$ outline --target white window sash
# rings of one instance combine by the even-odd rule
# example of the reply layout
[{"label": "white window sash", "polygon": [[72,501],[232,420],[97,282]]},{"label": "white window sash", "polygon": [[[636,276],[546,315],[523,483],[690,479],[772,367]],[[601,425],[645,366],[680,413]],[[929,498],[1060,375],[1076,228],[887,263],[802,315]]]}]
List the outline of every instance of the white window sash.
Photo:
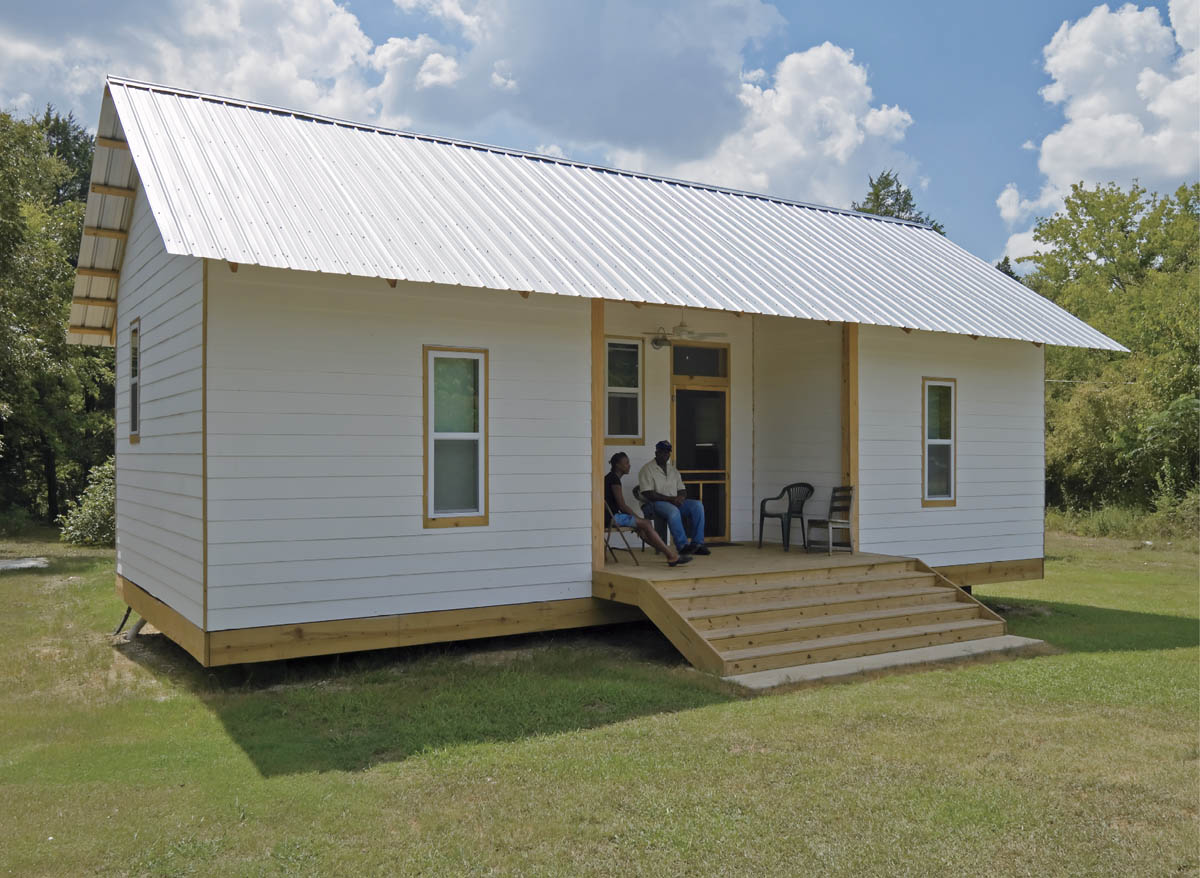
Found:
[{"label": "white window sash", "polygon": [[[487,422],[486,378],[484,374],[482,353],[430,350],[428,354],[427,373],[427,389],[429,409],[427,413],[429,439],[427,453],[429,457],[427,463],[428,483],[427,514],[429,518],[451,518],[482,515],[485,505],[485,426]],[[479,430],[472,432],[436,432],[436,402],[435,361],[440,358],[453,359],[469,359],[477,361],[477,394]],[[436,444],[437,440],[474,440],[477,444],[477,505],[474,509],[436,510]]]},{"label": "white window sash", "polygon": [[[642,403],[644,359],[642,342],[637,340],[608,339],[606,343],[605,371],[606,385],[604,416],[605,437],[613,439],[634,439],[642,436]],[[608,355],[613,345],[635,346],[637,351],[637,380],[636,387],[623,387],[609,386],[607,382],[609,376]],[[624,396],[634,396],[636,400],[637,431],[632,433],[613,433],[610,424],[610,401],[613,394]]]},{"label": "white window sash", "polygon": [[141,357],[141,343],[140,320],[135,318],[130,327],[130,379],[129,383],[130,423],[129,432],[131,436],[140,436],[140,428],[141,424],[140,411],[141,398],[140,389]]},{"label": "white window sash", "polygon": [[[943,381],[926,381],[925,386],[925,397],[924,401],[925,415],[923,419],[924,463],[923,499],[933,501],[956,500],[956,481],[955,477],[956,439],[955,431],[956,419],[956,387],[954,383]],[[929,399],[930,389],[936,387],[947,387],[950,391],[950,439],[928,439],[930,412]],[[932,495],[929,490],[931,472],[929,448],[948,445],[950,451],[948,465],[948,474],[949,494]]]}]

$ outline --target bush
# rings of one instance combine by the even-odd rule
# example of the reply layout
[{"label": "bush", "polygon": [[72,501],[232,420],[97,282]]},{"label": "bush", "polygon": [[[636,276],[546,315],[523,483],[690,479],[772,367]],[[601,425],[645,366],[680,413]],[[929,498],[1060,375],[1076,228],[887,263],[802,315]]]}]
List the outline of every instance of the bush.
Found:
[{"label": "bush", "polygon": [[33,518],[27,510],[21,507],[15,506],[7,509],[0,509],[0,537],[15,537],[23,534],[33,527]]},{"label": "bush", "polygon": [[1109,505],[1093,509],[1065,509],[1047,508],[1045,518],[1046,530],[1060,531],[1087,537],[1105,537],[1150,540],[1178,540],[1195,548],[1200,531],[1200,490],[1194,488],[1181,498],[1174,496],[1167,488],[1155,498],[1155,510],[1147,511],[1126,506]]},{"label": "bush", "polygon": [[92,468],[89,473],[87,487],[78,499],[68,501],[66,512],[59,517],[58,522],[62,526],[61,537],[64,541],[77,544],[113,546],[115,542],[115,473],[114,460],[110,457],[106,462]]}]

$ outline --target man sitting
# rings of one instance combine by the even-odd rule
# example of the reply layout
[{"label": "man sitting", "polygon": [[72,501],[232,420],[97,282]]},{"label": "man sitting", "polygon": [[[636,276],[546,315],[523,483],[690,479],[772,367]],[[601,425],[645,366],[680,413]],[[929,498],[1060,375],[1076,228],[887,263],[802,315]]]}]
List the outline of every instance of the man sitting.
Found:
[{"label": "man sitting", "polygon": [[672,449],[670,442],[664,440],[656,443],[654,459],[643,466],[638,475],[639,486],[643,499],[652,503],[655,514],[665,519],[675,545],[682,554],[710,555],[710,551],[704,544],[705,517],[704,508],[699,501],[687,498],[684,483],[678,471],[670,461]]},{"label": "man sitting", "polygon": [[669,566],[673,567],[690,562],[692,558],[686,555],[682,555],[664,543],[653,528],[651,522],[637,515],[625,502],[621,485],[621,478],[631,470],[627,454],[618,451],[610,459],[610,471],[605,478],[605,526],[611,521],[619,526],[636,528],[641,538],[666,556]]}]

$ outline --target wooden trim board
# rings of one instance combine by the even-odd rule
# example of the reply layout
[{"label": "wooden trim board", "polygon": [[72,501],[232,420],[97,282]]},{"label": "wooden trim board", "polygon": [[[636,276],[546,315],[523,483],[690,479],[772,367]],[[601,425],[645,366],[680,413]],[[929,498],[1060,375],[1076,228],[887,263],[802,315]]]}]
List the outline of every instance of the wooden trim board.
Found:
[{"label": "wooden trim board", "polygon": [[591,597],[463,609],[206,632],[132,582],[116,574],[116,594],[139,615],[206,667],[502,636],[642,620],[645,616],[636,608]]},{"label": "wooden trim board", "polygon": [[988,583],[1044,579],[1044,558],[1033,558],[1023,560],[953,565],[931,568],[960,586],[971,586]]},{"label": "wooden trim board", "polygon": [[634,575],[627,575],[605,569],[596,571],[593,577],[593,595],[614,606],[639,607],[660,631],[693,666],[710,673],[719,674],[724,671],[724,662],[716,650],[692,624],[678,612],[655,585]]},{"label": "wooden trim board", "polygon": [[76,268],[76,274],[81,277],[91,277],[112,280],[118,280],[120,276],[118,270],[83,267]]},{"label": "wooden trim board", "polygon": [[[423,345],[422,350],[422,386],[423,472],[422,495],[422,516],[424,528],[482,527],[489,524],[490,490],[490,396],[489,349],[439,345]],[[430,353],[468,354],[479,358],[480,368],[478,440],[482,446],[482,472],[480,512],[476,514],[434,516],[430,509],[430,478],[433,461],[431,436],[432,428],[430,410],[433,373],[430,368]]]},{"label": "wooden trim board", "polygon": [[[957,382],[957,378],[939,378],[924,376],[922,380],[921,399],[921,504],[923,508],[955,507],[957,503],[957,471],[958,449],[957,414],[959,404]],[[926,498],[927,482],[926,468],[928,448],[926,444],[928,387],[931,383],[938,385],[951,385],[952,391],[951,459],[951,497],[946,499],[930,499]]]},{"label": "wooden trim board", "polygon": [[136,197],[136,189],[131,187],[120,187],[106,184],[92,183],[90,186],[90,191],[97,194],[132,199]]},{"label": "wooden trim board", "polygon": [[[645,444],[645,416],[646,380],[645,343],[641,336],[606,335],[604,342],[605,350],[604,375],[605,397],[601,413],[603,420],[605,439],[605,445],[630,446],[640,446]],[[638,356],[639,432],[638,436],[609,436],[606,411],[608,402],[608,347],[611,342],[625,343],[634,342],[638,347]]]},{"label": "wooden trim board", "polygon": [[605,546],[603,509],[604,477],[606,472],[604,434],[607,376],[607,345],[605,337],[605,302],[601,299],[592,299],[590,305],[590,370],[591,398],[590,402],[591,456],[592,477],[591,482],[591,554],[593,571],[602,569],[605,562]]},{"label": "wooden trim board", "polygon": [[167,605],[122,576],[116,574],[116,591],[118,596],[141,617],[190,654],[203,665],[207,666],[207,638],[204,631]]},{"label": "wooden trim board", "polygon": [[[208,589],[209,569],[208,510],[207,397],[207,355],[208,341],[209,259],[202,259],[201,318],[202,325],[201,352],[201,471],[202,551],[202,565],[203,627],[207,632],[209,625]],[[210,661],[208,651],[209,643],[206,637],[204,665],[209,667]]]},{"label": "wooden trim board", "polygon": [[[855,495],[860,495],[859,476],[859,324],[843,322],[842,346],[842,484],[853,486]],[[854,547],[859,547],[859,518],[860,496],[853,496],[851,511],[851,542]]]},{"label": "wooden trim board", "polygon": [[209,665],[216,666],[365,650],[389,648],[617,623],[643,619],[642,614],[634,608],[592,598],[583,598],[520,604],[297,624],[208,632]]}]

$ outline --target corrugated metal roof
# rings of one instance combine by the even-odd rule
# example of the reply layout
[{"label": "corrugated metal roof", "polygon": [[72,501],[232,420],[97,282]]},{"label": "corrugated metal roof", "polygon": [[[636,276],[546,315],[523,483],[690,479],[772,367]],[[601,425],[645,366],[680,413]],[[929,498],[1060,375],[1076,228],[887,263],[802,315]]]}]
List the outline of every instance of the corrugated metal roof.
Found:
[{"label": "corrugated metal roof", "polygon": [[143,187],[169,252],[271,267],[889,326],[1115,350],[1123,347],[925,226],[697,184],[619,171],[508,150],[392,131],[110,77],[108,90]]}]

